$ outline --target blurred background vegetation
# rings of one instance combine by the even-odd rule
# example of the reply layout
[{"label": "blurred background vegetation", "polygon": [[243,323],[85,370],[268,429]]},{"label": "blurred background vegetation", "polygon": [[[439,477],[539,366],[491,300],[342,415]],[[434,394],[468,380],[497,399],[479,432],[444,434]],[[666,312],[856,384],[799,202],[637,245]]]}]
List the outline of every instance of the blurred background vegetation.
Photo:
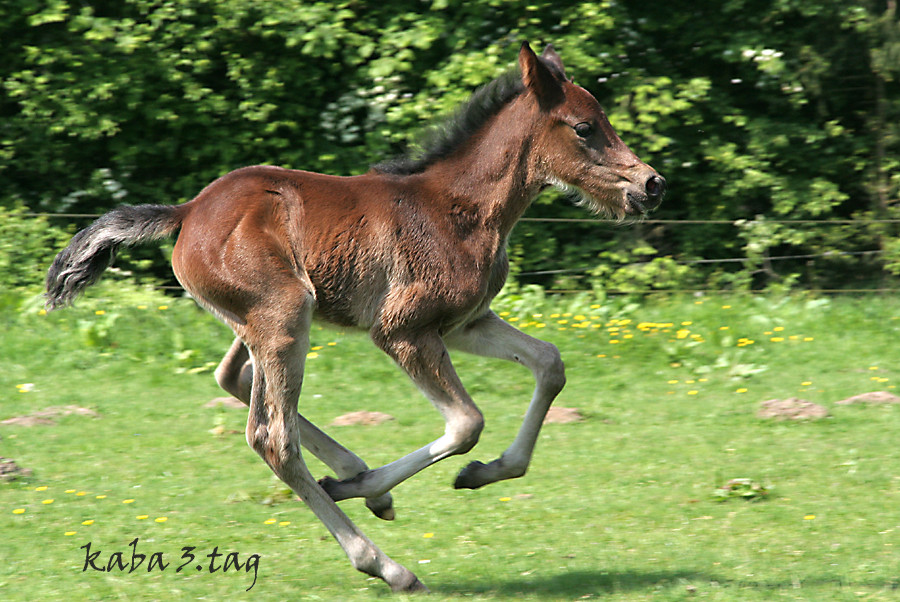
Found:
[{"label": "blurred background vegetation", "polygon": [[[88,224],[89,217],[40,217],[35,214],[95,214],[121,204],[185,202],[217,176],[247,164],[266,163],[336,174],[354,174],[405,149],[427,125],[449,112],[479,86],[513,66],[520,41],[555,45],[573,78],[596,95],[625,142],[669,179],[668,199],[650,221],[627,227],[602,226],[554,192],[541,195],[509,241],[516,282],[552,289],[602,290],[807,288],[820,290],[896,288],[900,265],[900,27],[895,0],[562,1],[558,0],[355,0],[340,2],[237,0],[6,0],[0,7],[0,36],[4,48],[0,74],[0,264],[4,279],[39,285],[61,235]],[[171,279],[163,248],[134,251],[118,265],[162,282]]]}]

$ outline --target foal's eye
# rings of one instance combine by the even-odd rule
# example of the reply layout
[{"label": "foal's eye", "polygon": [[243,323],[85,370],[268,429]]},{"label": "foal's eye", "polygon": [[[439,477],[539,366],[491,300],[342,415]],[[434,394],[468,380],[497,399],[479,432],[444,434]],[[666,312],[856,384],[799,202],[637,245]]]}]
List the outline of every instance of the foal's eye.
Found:
[{"label": "foal's eye", "polygon": [[589,123],[585,122],[582,122],[575,125],[574,129],[577,135],[582,138],[587,138],[591,136],[594,130],[593,126]]}]

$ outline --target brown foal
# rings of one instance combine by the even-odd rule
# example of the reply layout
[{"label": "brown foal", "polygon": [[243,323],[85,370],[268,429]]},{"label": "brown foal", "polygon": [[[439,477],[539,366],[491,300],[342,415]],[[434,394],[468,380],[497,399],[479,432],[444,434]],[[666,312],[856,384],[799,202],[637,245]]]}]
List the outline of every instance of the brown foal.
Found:
[{"label": "brown foal", "polygon": [[[482,415],[462,385],[448,356],[448,348],[521,363],[532,371],[537,384],[520,431],[501,457],[489,463],[472,462],[459,473],[454,487],[473,488],[526,473],[544,415],[566,381],[558,349],[512,328],[488,308],[507,276],[506,242],[512,228],[534,198],[549,185],[575,191],[590,210],[618,217],[643,214],[660,204],[666,182],[619,139],[594,96],[568,79],[559,56],[549,45],[539,58],[526,43],[519,52],[519,68],[481,88],[420,156],[381,164],[359,177],[337,177],[267,166],[241,168],[216,180],[191,201],[177,206],[144,205],[114,209],[77,234],[56,258],[47,277],[48,308],[64,305],[101,276],[119,245],[151,241],[180,230],[172,259],[175,276],[192,297],[235,331],[236,340],[216,371],[217,382],[227,391],[249,405],[246,440],[276,474],[297,493],[336,538],[357,570],[381,578],[397,592],[425,589],[413,573],[388,557],[337,507],[336,501],[360,496],[377,516],[390,520],[394,514],[390,489],[419,471],[448,456],[466,453],[476,444],[484,424]],[[396,362],[443,415],[445,433],[430,444],[375,470],[297,413],[312,318],[367,330],[375,344]],[[314,479],[301,457],[301,444],[333,470],[338,478]]]}]

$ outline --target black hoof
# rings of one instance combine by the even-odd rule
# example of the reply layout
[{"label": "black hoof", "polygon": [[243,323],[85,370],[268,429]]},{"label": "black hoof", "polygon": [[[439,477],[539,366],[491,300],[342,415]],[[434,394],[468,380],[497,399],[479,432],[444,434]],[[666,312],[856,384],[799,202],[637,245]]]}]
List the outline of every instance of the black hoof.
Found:
[{"label": "black hoof", "polygon": [[480,472],[483,471],[486,465],[479,461],[473,461],[461,470],[454,483],[454,489],[476,489],[486,484],[476,475]]}]

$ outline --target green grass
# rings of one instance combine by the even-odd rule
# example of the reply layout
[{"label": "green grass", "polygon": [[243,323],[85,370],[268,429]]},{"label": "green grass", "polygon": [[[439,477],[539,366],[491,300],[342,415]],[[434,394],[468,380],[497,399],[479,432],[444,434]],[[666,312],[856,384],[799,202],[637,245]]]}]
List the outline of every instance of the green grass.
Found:
[{"label": "green grass", "polygon": [[[395,488],[396,522],[374,519],[357,499],[341,506],[382,549],[418,574],[439,600],[682,600],[891,600],[900,584],[900,406],[835,405],[835,401],[870,390],[896,391],[900,307],[892,297],[818,299],[758,297],[655,299],[638,304],[616,299],[596,306],[582,298],[544,302],[508,296],[497,307],[527,332],[558,344],[567,362],[568,384],[556,404],[580,409],[584,422],[544,427],[528,476],[471,492],[450,488],[456,472],[471,459],[492,460],[511,442],[531,394],[531,377],[522,367],[465,356],[453,357],[461,376],[487,417],[481,444],[466,457],[448,459]],[[228,331],[184,300],[166,300],[138,291],[115,303],[103,286],[76,308],[41,316],[33,303],[3,314],[0,420],[70,403],[94,409],[101,417],[62,416],[54,426],[0,426],[0,455],[32,470],[33,476],[0,485],[0,597],[7,599],[284,599],[367,600],[392,596],[385,585],[354,571],[325,529],[301,503],[293,500],[243,440],[243,411],[201,406],[220,394],[210,371],[231,341]],[[361,409],[388,412],[398,419],[380,426],[327,429],[374,467],[435,439],[443,429],[438,414],[364,335],[317,327],[312,334],[317,356],[310,359],[300,411],[323,427],[343,413]],[[760,401],[795,396],[824,405],[831,415],[819,421],[777,422],[755,417]],[[86,544],[102,551],[98,565],[118,550],[130,564],[133,539],[148,559],[135,573],[83,571]],[[765,500],[715,500],[714,491],[732,478],[749,478],[769,489]],[[210,573],[206,557],[217,546],[219,553],[237,552],[241,563],[259,554],[257,581],[244,570]],[[196,560],[178,574],[183,546],[195,546]],[[165,571],[143,569],[156,551],[170,564]],[[324,466],[309,458],[315,475],[327,474]]]}]

